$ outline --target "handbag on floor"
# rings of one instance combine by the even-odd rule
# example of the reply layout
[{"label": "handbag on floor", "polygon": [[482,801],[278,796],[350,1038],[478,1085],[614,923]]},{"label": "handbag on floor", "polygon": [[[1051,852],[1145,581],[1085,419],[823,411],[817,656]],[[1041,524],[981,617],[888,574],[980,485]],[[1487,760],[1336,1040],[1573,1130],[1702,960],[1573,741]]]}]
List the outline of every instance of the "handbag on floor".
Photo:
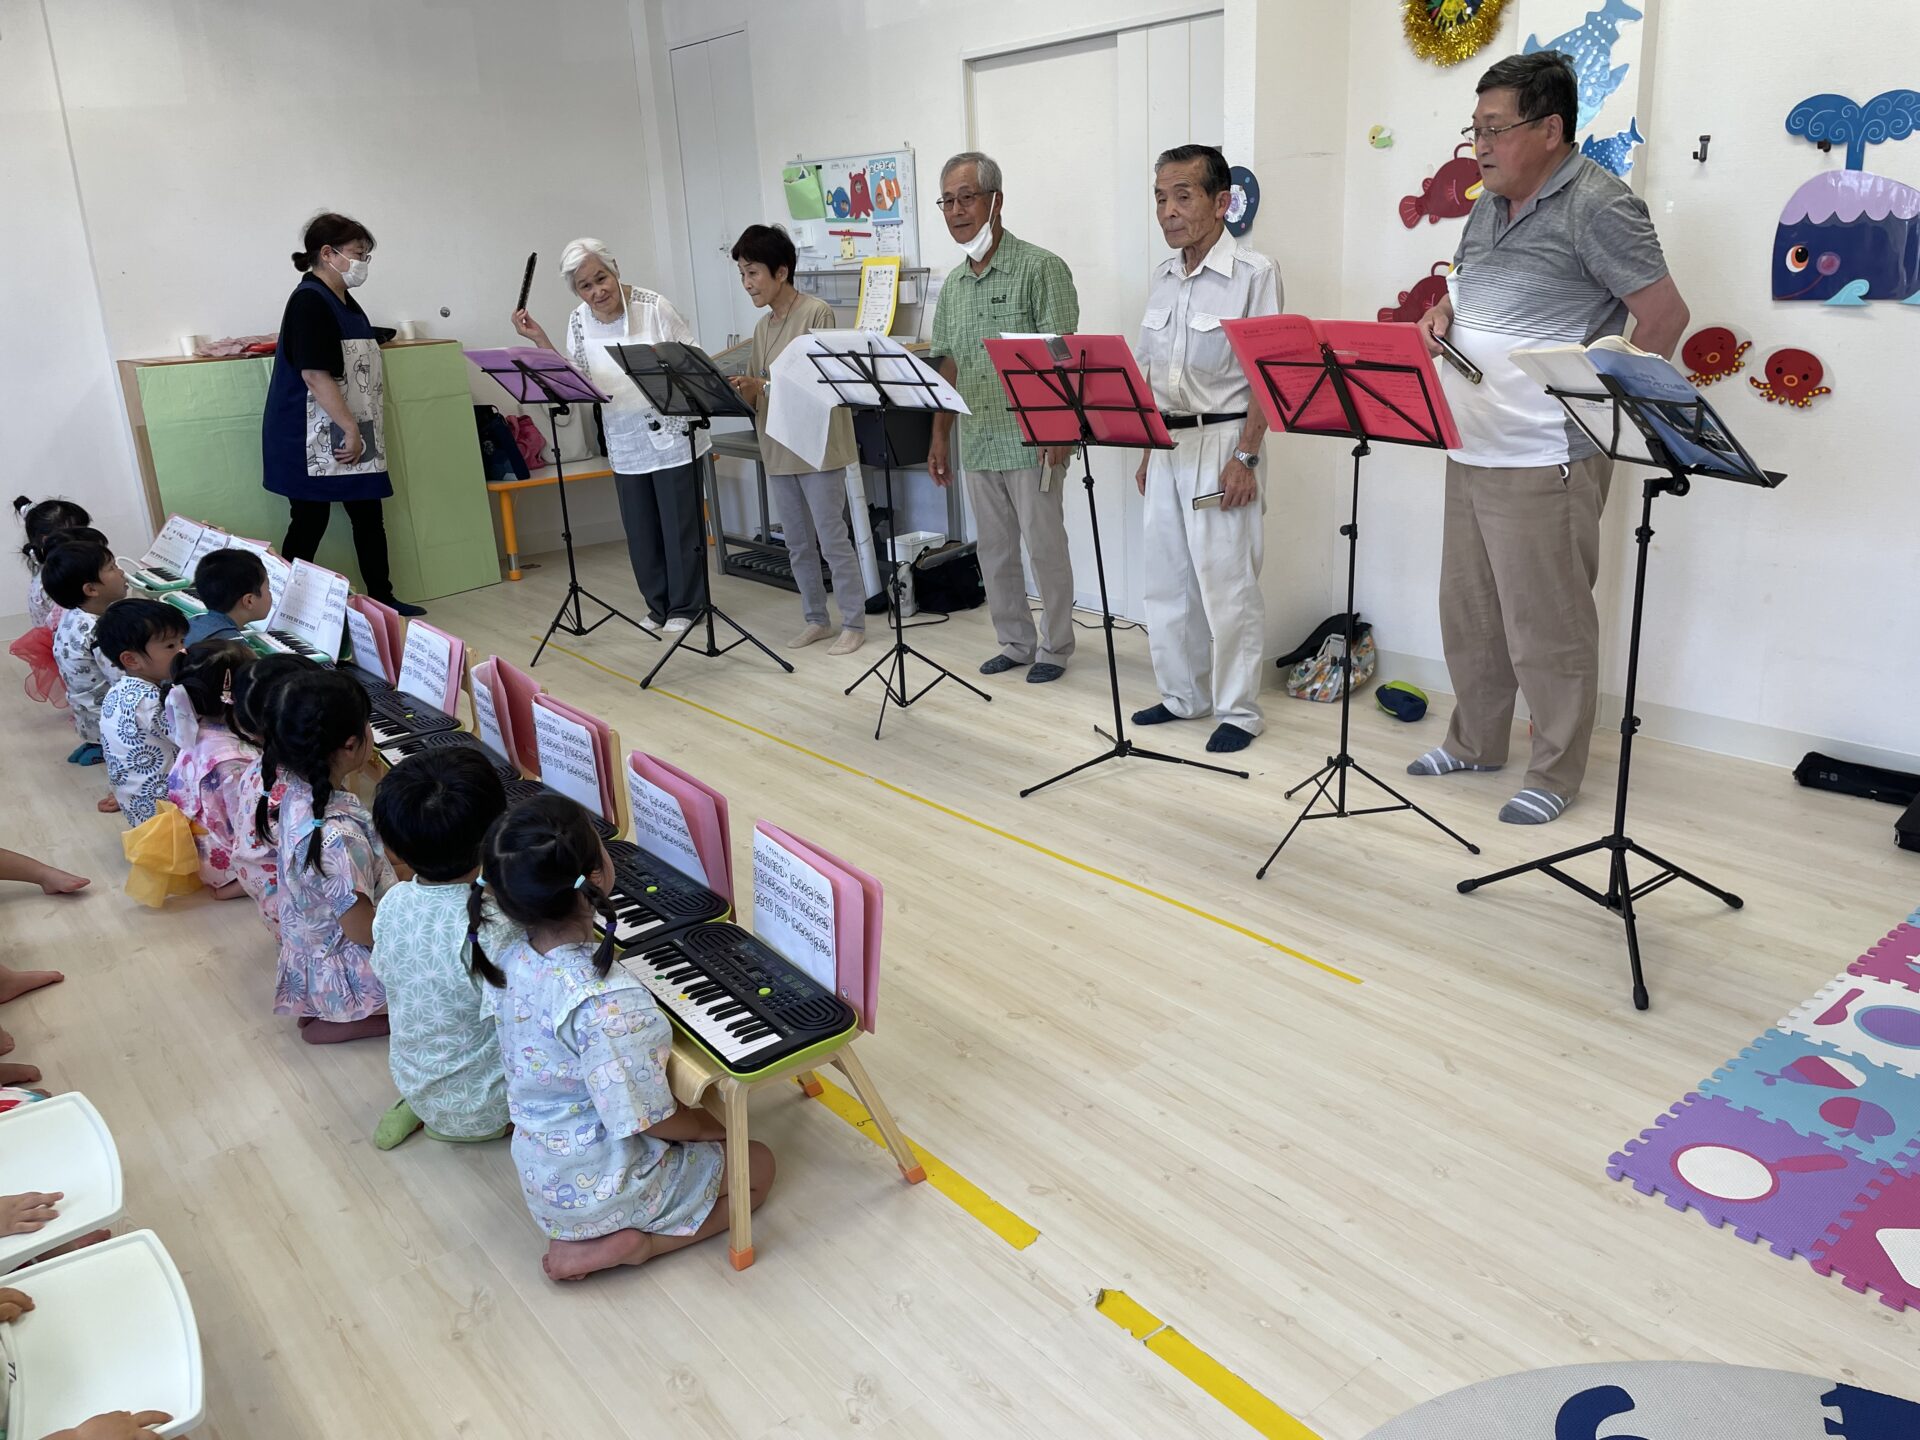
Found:
[{"label": "handbag on floor", "polygon": [[[1342,698],[1347,673],[1342,661],[1346,645],[1347,615],[1341,614],[1321,623],[1307,643],[1315,647],[1301,659],[1299,650],[1277,662],[1285,669],[1283,683],[1288,696],[1319,702],[1337,702]],[[1357,614],[1353,617],[1354,648],[1351,679],[1356,690],[1371,681],[1377,669],[1377,655],[1369,622],[1361,621]]]},{"label": "handbag on floor", "polygon": [[984,581],[974,544],[956,542],[922,552],[910,566],[913,592],[918,609],[936,613],[946,613],[975,608],[985,603]]}]

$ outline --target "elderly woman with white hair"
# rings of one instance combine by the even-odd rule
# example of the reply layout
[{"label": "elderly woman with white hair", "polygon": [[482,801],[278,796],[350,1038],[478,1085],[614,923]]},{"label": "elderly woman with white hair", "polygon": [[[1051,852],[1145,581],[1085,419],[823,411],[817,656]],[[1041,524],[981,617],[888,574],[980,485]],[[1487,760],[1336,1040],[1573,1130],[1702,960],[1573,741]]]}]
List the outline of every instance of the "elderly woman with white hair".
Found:
[{"label": "elderly woman with white hair", "polygon": [[580,302],[569,318],[565,346],[555,344],[524,308],[511,316],[515,330],[538,345],[564,354],[612,400],[602,407],[602,419],[635,581],[649,608],[643,627],[676,632],[687,629],[704,600],[704,548],[696,458],[708,448],[703,434],[697,441],[684,420],[658,414],[606,347],[624,343],[694,342],[691,326],[663,295],[621,282],[618,263],[599,239],[580,238],[564,247],[559,268]]}]

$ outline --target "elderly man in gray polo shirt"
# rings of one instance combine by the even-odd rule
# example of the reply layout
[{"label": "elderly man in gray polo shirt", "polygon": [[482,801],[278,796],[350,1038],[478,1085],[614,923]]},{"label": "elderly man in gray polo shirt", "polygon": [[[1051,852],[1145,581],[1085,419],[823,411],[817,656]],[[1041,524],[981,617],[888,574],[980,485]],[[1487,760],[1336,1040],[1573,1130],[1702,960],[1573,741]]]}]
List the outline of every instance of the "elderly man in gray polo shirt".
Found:
[{"label": "elderly man in gray polo shirt", "polygon": [[1533,724],[1531,762],[1522,787],[1498,814],[1508,824],[1541,824],[1558,818],[1582,784],[1596,711],[1598,619],[1592,592],[1597,575],[1599,526],[1612,466],[1549,396],[1508,358],[1512,350],[1621,334],[1633,316],[1633,342],[1644,350],[1669,356],[1687,327],[1688,310],[1669,274],[1646,205],[1622,181],[1574,150],[1577,80],[1567,56],[1547,51],[1503,59],[1482,75],[1470,137],[1486,189],[1469,215],[1444,298],[1418,322],[1429,339],[1442,334],[1485,373],[1477,386],[1443,365],[1441,374],[1463,441],[1447,462],[1440,603],[1441,640],[1457,700],[1445,742],[1408,765],[1412,775],[1500,769],[1507,757],[1518,691],[1527,698]]}]

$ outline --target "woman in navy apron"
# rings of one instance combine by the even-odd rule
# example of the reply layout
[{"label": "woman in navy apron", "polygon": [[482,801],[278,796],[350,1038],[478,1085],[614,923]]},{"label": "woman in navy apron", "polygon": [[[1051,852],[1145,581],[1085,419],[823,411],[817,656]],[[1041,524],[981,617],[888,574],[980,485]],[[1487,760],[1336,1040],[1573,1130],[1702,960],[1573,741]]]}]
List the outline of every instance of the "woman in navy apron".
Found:
[{"label": "woman in navy apron", "polygon": [[410,616],[426,612],[393,597],[381,503],[392,494],[384,444],[383,375],[379,342],[364,311],[348,292],[365,281],[374,237],[359,221],[324,212],[307,225],[303,250],[292,253],[293,265],[305,275],[288,300],[280,328],[262,426],[263,482],[267,490],[287,497],[292,515],[280,552],[289,560],[314,558],[328,525],[333,502],[342,502],[352,526],[356,555],[366,593]]}]

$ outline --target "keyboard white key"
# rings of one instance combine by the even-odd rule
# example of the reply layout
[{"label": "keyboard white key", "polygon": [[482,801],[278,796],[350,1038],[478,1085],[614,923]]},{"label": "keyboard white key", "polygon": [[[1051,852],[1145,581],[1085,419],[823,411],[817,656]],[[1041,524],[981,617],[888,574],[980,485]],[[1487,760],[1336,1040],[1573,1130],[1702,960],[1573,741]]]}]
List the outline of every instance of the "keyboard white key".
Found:
[{"label": "keyboard white key", "polygon": [[[618,962],[646,985],[664,1010],[730,1065],[783,1042],[781,1034],[751,1024],[751,1015],[725,990],[684,973],[688,967],[684,956],[675,950],[663,949],[632,955]],[[681,978],[671,979],[659,969],[658,961]],[[754,1038],[742,1039],[736,1032],[744,1027]]]}]

